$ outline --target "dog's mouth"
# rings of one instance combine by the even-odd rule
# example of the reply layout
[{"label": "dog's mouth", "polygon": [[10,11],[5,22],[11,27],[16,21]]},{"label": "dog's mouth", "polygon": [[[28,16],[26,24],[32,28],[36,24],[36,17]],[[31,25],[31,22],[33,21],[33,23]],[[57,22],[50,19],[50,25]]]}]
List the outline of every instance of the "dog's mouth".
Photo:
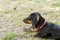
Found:
[{"label": "dog's mouth", "polygon": [[32,21],[30,20],[23,20],[24,23],[28,24],[32,24]]}]

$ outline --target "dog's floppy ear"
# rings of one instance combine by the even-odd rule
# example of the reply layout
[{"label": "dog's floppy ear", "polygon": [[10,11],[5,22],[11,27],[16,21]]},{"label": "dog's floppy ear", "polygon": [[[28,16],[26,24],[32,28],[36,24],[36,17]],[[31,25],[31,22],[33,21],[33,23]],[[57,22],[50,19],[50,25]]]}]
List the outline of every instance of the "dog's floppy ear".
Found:
[{"label": "dog's floppy ear", "polygon": [[39,20],[39,15],[41,15],[37,12],[31,14],[33,14],[32,23],[32,25],[35,29],[35,26]]},{"label": "dog's floppy ear", "polygon": [[35,15],[37,16],[37,21],[39,21],[39,15]]}]

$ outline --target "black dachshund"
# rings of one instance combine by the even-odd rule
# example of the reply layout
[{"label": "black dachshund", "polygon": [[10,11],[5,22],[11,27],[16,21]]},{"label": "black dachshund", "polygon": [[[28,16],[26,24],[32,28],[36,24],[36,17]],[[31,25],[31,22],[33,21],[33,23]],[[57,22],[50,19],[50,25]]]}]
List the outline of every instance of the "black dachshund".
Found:
[{"label": "black dachshund", "polygon": [[35,31],[39,32],[35,35],[36,37],[47,38],[58,40],[60,40],[60,26],[52,23],[46,22],[44,18],[41,16],[39,12],[35,12],[31,14],[30,13],[29,17],[28,17],[23,20],[26,24],[32,24],[32,28],[36,30]]}]

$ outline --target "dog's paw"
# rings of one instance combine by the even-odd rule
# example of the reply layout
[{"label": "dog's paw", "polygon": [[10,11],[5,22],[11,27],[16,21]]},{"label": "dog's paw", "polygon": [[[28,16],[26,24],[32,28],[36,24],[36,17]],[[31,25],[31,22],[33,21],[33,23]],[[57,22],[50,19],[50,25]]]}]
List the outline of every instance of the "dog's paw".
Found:
[{"label": "dog's paw", "polygon": [[33,39],[34,38],[38,37],[36,35],[32,35]]},{"label": "dog's paw", "polygon": [[37,29],[33,29],[33,32],[38,32],[38,30]]}]

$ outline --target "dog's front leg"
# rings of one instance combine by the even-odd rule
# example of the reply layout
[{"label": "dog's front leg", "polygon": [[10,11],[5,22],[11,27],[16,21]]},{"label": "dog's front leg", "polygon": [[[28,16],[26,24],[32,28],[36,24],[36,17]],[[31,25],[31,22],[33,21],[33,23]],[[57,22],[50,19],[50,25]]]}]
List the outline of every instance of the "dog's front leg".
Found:
[{"label": "dog's front leg", "polygon": [[39,37],[40,37],[40,33],[38,33],[31,36],[34,38]]}]

